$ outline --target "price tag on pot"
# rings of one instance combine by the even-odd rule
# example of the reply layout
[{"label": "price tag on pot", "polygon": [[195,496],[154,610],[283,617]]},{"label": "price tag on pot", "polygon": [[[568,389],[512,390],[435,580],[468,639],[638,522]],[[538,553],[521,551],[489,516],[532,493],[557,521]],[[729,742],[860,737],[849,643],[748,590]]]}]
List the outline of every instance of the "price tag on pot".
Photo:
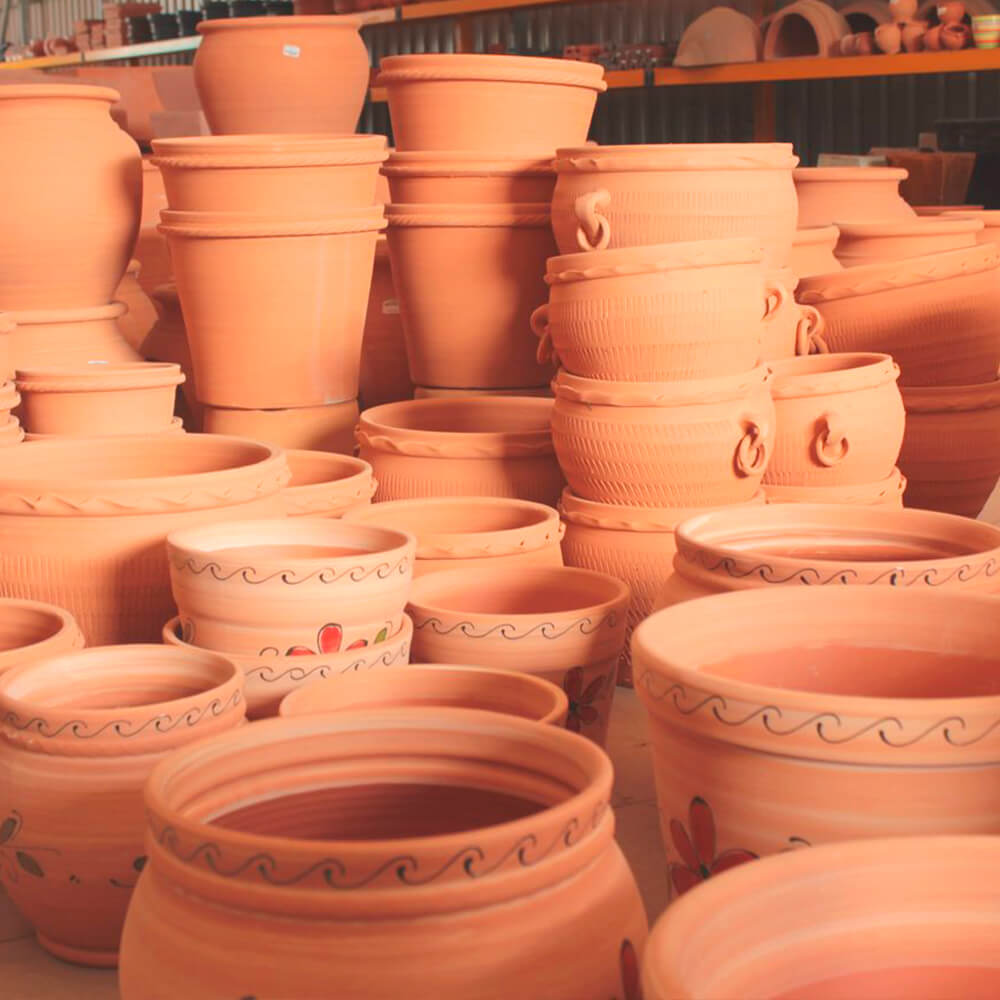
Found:
[{"label": "price tag on pot", "polygon": [[383,315],[396,315],[400,312],[398,299],[387,299],[382,301],[382,311]]},{"label": "price tag on pot", "polygon": [[284,56],[292,58],[299,58],[301,51],[300,46],[289,44],[285,44],[282,51]]}]

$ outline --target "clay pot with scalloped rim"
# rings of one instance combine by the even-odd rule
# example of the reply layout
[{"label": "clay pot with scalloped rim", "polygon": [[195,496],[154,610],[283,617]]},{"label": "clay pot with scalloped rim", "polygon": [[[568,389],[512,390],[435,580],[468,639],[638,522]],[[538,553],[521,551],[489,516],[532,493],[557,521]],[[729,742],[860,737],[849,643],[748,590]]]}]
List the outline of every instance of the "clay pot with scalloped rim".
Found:
[{"label": "clay pot with scalloped rim", "polygon": [[978,232],[984,228],[981,220],[970,218],[955,218],[944,216],[887,223],[878,222],[846,223],[839,226],[840,234],[835,253],[841,264],[848,267],[931,254],[976,245]]},{"label": "clay pot with scalloped rim", "polygon": [[369,506],[376,487],[369,464],[352,456],[335,454],[319,451],[292,449],[285,452],[291,478],[281,493],[287,517],[340,517],[354,506]]},{"label": "clay pot with scalloped rim", "polygon": [[772,318],[762,325],[760,360],[765,361],[778,360],[808,354],[815,351],[826,352],[825,344],[822,338],[823,320],[815,307],[798,303],[793,297],[800,280],[791,269],[782,269],[770,273],[769,280],[781,286],[788,294],[783,296]]},{"label": "clay pot with scalloped rim", "polygon": [[899,193],[899,183],[907,178],[908,172],[902,168],[879,167],[825,167],[805,168],[799,167],[792,173],[798,200],[798,224],[799,228],[838,225],[842,222],[884,222],[913,220],[917,215]]},{"label": "clay pot with scalloped rim", "polygon": [[94,360],[115,363],[140,362],[144,358],[123,338],[118,324],[128,309],[123,302],[113,302],[109,304],[82,309],[17,311],[9,314],[16,325],[9,336],[9,350],[14,369],[48,365],[85,364]]},{"label": "clay pot with scalloped rim", "polygon": [[762,489],[769,504],[792,503],[821,504],[841,504],[883,507],[898,509],[903,508],[903,496],[907,482],[897,466],[887,478],[870,483],[842,486],[790,486],[764,485]]},{"label": "clay pot with scalloped rim", "polygon": [[794,234],[792,248],[787,267],[799,278],[808,277],[815,274],[825,274],[842,269],[843,265],[837,258],[835,251],[841,231],[833,225],[798,228]]}]

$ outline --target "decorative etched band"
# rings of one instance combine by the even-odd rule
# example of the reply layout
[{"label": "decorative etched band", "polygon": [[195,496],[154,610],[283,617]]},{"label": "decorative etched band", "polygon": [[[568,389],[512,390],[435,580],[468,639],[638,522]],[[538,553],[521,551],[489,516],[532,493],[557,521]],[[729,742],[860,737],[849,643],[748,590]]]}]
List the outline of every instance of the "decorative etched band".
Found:
[{"label": "decorative etched band", "polygon": [[214,151],[203,154],[153,156],[150,163],[160,168],[177,169],[251,168],[370,165],[382,164],[389,156],[386,150],[377,151],[370,149],[366,151],[350,152],[304,152],[300,151],[284,153],[276,152],[253,152],[222,154]]},{"label": "decorative etched band", "polygon": [[619,615],[613,610],[598,620],[587,615],[563,626],[552,622],[539,622],[526,626],[519,626],[512,622],[501,623],[483,628],[472,621],[459,621],[449,624],[434,616],[429,616],[421,621],[416,619],[417,609],[410,608],[410,613],[414,620],[414,631],[428,629],[440,637],[457,634],[463,638],[476,639],[496,638],[513,641],[517,641],[532,637],[550,640],[559,640],[574,632],[587,636],[594,634],[603,628],[614,629],[619,626]]},{"label": "decorative etched band", "polygon": [[281,682],[299,684],[312,679],[325,679],[334,673],[343,674],[381,667],[390,667],[397,663],[404,665],[409,662],[410,641],[395,644],[389,639],[387,650],[373,660],[370,654],[374,651],[369,647],[367,656],[360,656],[343,667],[336,668],[331,664],[303,665],[301,661],[289,664],[289,658],[285,657],[270,659],[260,666],[249,667],[245,670],[246,682],[257,681],[269,684]]},{"label": "decorative etched band", "polygon": [[688,154],[684,155],[671,153],[668,146],[662,154],[645,152],[639,155],[597,153],[555,158],[555,172],[574,172],[583,173],[606,172],[667,172],[683,170],[714,171],[771,170],[790,172],[799,162],[798,157],[786,154],[758,155],[729,152],[722,156]]},{"label": "decorative etched band", "polygon": [[399,84],[441,81],[454,82],[471,81],[503,83],[517,83],[570,86],[603,92],[607,89],[607,83],[592,73],[585,74],[553,70],[546,71],[535,68],[520,68],[506,65],[500,73],[495,67],[484,67],[478,68],[467,66],[462,68],[432,69],[403,68],[383,69],[376,80],[376,87],[389,87]]},{"label": "decorative etched band", "polygon": [[359,428],[356,432],[357,443],[363,448],[414,457],[452,459],[485,458],[528,458],[553,454],[551,433],[548,429],[521,435],[512,433],[502,435],[502,441],[475,443],[463,440],[461,433],[449,434],[449,441],[438,443],[415,440],[398,440],[387,435],[371,434]]},{"label": "decorative etched band", "polygon": [[340,569],[329,566],[307,571],[287,568],[261,571],[251,566],[238,566],[228,571],[215,561],[198,562],[192,557],[170,559],[174,571],[200,576],[206,574],[218,582],[228,582],[238,577],[244,584],[259,585],[273,582],[294,586],[308,583],[330,585],[346,581],[353,583],[362,583],[373,577],[383,580],[396,576],[404,576],[410,572],[411,564],[409,557],[404,556],[395,562],[379,562],[372,565],[355,565]]}]

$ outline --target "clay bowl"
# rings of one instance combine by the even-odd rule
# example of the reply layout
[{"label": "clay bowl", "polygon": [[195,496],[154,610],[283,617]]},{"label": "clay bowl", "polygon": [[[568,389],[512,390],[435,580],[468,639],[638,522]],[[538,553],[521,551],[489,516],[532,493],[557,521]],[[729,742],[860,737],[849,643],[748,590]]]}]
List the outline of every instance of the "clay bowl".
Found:
[{"label": "clay bowl", "polygon": [[59,607],[41,602],[5,598],[0,600],[0,674],[17,666],[83,647],[84,641],[78,626],[70,613]]},{"label": "clay bowl", "polygon": [[310,450],[292,449],[285,452],[292,478],[281,493],[287,516],[339,517],[350,508],[360,505],[367,507],[375,490],[371,467],[368,463],[350,456]]}]

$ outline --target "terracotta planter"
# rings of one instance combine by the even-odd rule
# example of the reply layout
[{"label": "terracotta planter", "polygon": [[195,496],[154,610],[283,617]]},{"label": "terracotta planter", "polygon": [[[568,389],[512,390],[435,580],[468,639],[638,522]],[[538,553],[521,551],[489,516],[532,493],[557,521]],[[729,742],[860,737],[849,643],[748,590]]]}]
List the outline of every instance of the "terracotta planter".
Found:
[{"label": "terracotta planter", "polygon": [[4,205],[0,220],[5,235],[4,250],[0,257],[0,304],[9,311],[82,309],[109,302],[128,264],[138,229],[141,186],[141,162],[137,145],[112,121],[109,111],[119,94],[107,88],[45,83],[4,86],[0,92],[0,131],[8,172],[4,179]]},{"label": "terracotta planter", "polygon": [[566,726],[603,746],[607,736],[618,661],[623,648],[630,595],[628,586],[617,578],[601,573],[566,567],[512,567],[504,568],[455,569],[426,575],[414,582],[408,611],[414,622],[413,656],[420,662],[472,664],[530,673],[559,685],[570,699]]},{"label": "terracotta planter", "polygon": [[982,243],[1000,243],[1000,211],[988,211],[952,207],[952,209],[947,213],[947,217],[951,217],[952,211],[959,215],[975,218],[983,222],[984,228],[977,232],[977,240]]},{"label": "terracotta planter", "polygon": [[5,448],[20,444],[24,439],[25,433],[16,417],[9,416],[2,422],[0,422],[0,448]]},{"label": "terracotta planter", "polygon": [[757,491],[775,440],[775,413],[768,386],[769,374],[764,367],[745,374],[711,379],[658,383],[615,383],[580,378],[560,372],[553,384],[557,396],[552,413],[552,441],[569,486],[578,496],[601,503],[656,507],[717,506],[748,501]]},{"label": "terracotta planter", "polygon": [[203,20],[197,25],[202,41],[194,61],[194,80],[209,127],[214,134],[321,133],[354,133],[370,81],[368,54],[358,32],[360,20],[348,17],[293,17],[283,16]]},{"label": "terracotta planter", "polygon": [[[735,872],[670,907],[651,932],[644,959],[642,989],[646,1000],[723,996],[988,997],[1000,992],[1000,961],[991,943],[1000,931],[1000,919],[989,901],[999,888],[996,876],[1000,847],[996,837],[915,837],[868,840],[781,855]],[[822,906],[815,891],[821,885],[836,893],[837,907]],[[927,858],[941,859],[932,877],[927,870]],[[723,953],[714,947],[723,935],[729,944]]]},{"label": "terracotta planter", "polygon": [[132,259],[114,294],[114,299],[125,304],[127,311],[117,319],[118,330],[127,343],[136,351],[141,351],[142,344],[157,321],[158,315],[154,305],[139,281],[141,265],[138,260]]},{"label": "terracotta planter", "polygon": [[[238,223],[223,213],[164,212],[162,229],[169,242],[201,402],[219,407],[268,408],[316,406],[357,397],[362,337],[377,234],[384,225],[381,205],[327,217],[273,222],[244,215]],[[283,364],[273,363],[279,349]]]},{"label": "terracotta planter", "polygon": [[569,373],[593,379],[624,381],[667,381],[743,373],[758,365],[763,328],[773,321],[789,294],[778,282],[764,278],[759,247],[751,239],[704,241],[573,254],[550,258],[547,264],[548,302],[538,307],[531,316],[531,326],[540,340],[538,358],[553,361]]},{"label": "terracotta planter", "polygon": [[826,354],[769,363],[772,394],[776,412],[776,432],[774,449],[764,475],[765,484],[796,486],[858,485],[886,478],[895,467],[903,437],[905,414],[897,383],[899,368],[887,354]]},{"label": "terracotta planter", "polygon": [[15,329],[15,321],[10,314],[0,312],[0,380],[7,381],[13,378],[14,370],[11,347],[12,335]]},{"label": "terracotta planter", "polygon": [[903,400],[906,412],[906,429],[899,461],[908,481],[905,505],[977,517],[991,494],[1000,475],[1000,382],[995,380],[982,384],[903,389]]},{"label": "terracotta planter", "polygon": [[820,0],[800,0],[782,8],[770,17],[763,40],[763,60],[774,60],[807,56],[827,57],[840,55],[840,42],[851,30],[846,18],[838,11]]},{"label": "terracotta planter", "polygon": [[9,314],[16,325],[9,338],[10,355],[15,369],[54,364],[85,364],[91,361],[122,362],[137,362],[143,359],[122,336],[118,323],[128,310],[124,303],[115,303],[83,309],[22,311]]},{"label": "terracotta planter", "polygon": [[1000,247],[981,245],[928,256],[856,267],[834,274],[802,279],[797,294],[799,301],[816,306],[826,324],[822,335],[831,352],[877,351],[890,354],[901,368],[900,384],[906,386],[960,384],[993,379],[1000,365]]},{"label": "terracotta planter", "polygon": [[117,963],[118,944],[132,890],[145,863],[143,786],[155,764],[180,746],[236,727],[245,719],[241,680],[236,666],[217,654],[140,645],[94,648],[48,658],[0,675],[0,764],[4,777],[3,843],[0,847],[0,879],[14,903],[35,928],[40,945],[58,957],[78,964],[114,967]]},{"label": "terracotta planter", "polygon": [[788,294],[782,298],[771,320],[762,325],[760,360],[765,361],[779,360],[818,351],[825,353],[826,349],[822,336],[824,323],[816,307],[802,305],[793,298],[800,279],[788,268],[769,273],[770,280],[779,283]]},{"label": "terracotta planter", "polygon": [[73,614],[91,645],[156,640],[163,622],[175,612],[170,593],[164,540],[172,529],[205,523],[277,516],[282,510],[279,492],[289,477],[283,453],[258,442],[189,433],[37,442],[8,451],[0,468],[0,596],[56,602]]},{"label": "terracotta planter", "polygon": [[170,209],[188,211],[265,213],[277,218],[314,213],[317,217],[374,204],[379,166],[388,157],[384,135],[276,135],[218,135],[154,140],[155,162],[162,172]]},{"label": "terracotta planter", "polygon": [[785,267],[796,223],[796,197],[790,174],[797,161],[790,144],[779,143],[616,145],[559,149],[555,163],[557,181],[552,204],[552,224],[560,254],[567,254],[596,247],[602,249],[710,239],[754,238],[762,245],[765,267]]},{"label": "terracotta planter", "polygon": [[554,506],[565,483],[554,453],[550,423],[553,407],[551,400],[520,397],[462,396],[453,398],[413,400],[373,408],[362,413],[357,434],[361,458],[371,463],[378,485],[375,501],[447,496],[489,496],[512,497]]},{"label": "terracotta planter", "polygon": [[140,362],[132,364],[98,364],[21,369],[17,373],[17,382],[21,395],[21,420],[31,433],[47,435],[98,436],[157,433],[168,430],[172,423],[176,388],[185,378],[178,365]]},{"label": "terracotta planter", "polygon": [[171,283],[153,290],[152,297],[158,312],[158,320],[141,346],[142,356],[151,361],[167,362],[179,365],[185,376],[175,403],[175,410],[182,415],[185,425],[192,431],[203,431],[203,408],[197,399],[193,368],[180,303],[175,285]]},{"label": "terracotta planter", "polygon": [[291,475],[291,479],[281,494],[287,516],[328,517],[339,517],[354,506],[368,506],[376,488],[370,464],[350,456],[317,451],[295,449],[286,452],[286,458]]},{"label": "terracotta planter", "polygon": [[140,226],[133,255],[142,264],[138,279],[144,290],[151,296],[155,289],[172,280],[172,271],[166,239],[158,232],[160,212],[168,207],[162,176],[158,168],[151,161],[151,156],[142,156],[142,190]]},{"label": "terracotta planter", "polygon": [[949,217],[917,218],[904,222],[886,223],[876,222],[843,224],[840,228],[840,236],[836,251],[837,259],[846,267],[926,255],[976,245],[977,233],[983,229],[982,220]]},{"label": "terracotta planter", "polygon": [[84,647],[84,639],[72,615],[62,608],[36,601],[0,599],[0,675],[11,669]]},{"label": "terracotta planter", "polygon": [[376,85],[386,89],[396,148],[402,151],[502,151],[506,154],[524,153],[525,157],[544,158],[560,146],[581,143],[586,139],[598,94],[606,90],[602,66],[573,60],[485,54],[437,54],[394,55],[382,59]]},{"label": "terracotta planter", "polygon": [[550,379],[552,368],[536,361],[536,344],[528,323],[533,309],[546,300],[544,273],[546,259],[555,253],[547,203],[512,205],[388,205],[388,241],[395,287],[398,292],[411,377],[416,384],[463,388],[542,386]]},{"label": "terracotta planter", "polygon": [[550,682],[527,674],[468,666],[408,665],[406,669],[353,675],[310,684],[286,696],[278,710],[281,716],[313,715],[339,711],[361,711],[379,708],[447,707],[484,710],[560,726],[565,724],[568,708],[566,693]]},{"label": "terracotta planter", "polygon": [[860,485],[807,487],[801,486],[781,486],[764,484],[763,489],[767,503],[841,504],[884,507],[900,510],[903,506],[903,496],[907,483],[898,467],[885,479]]},{"label": "terracotta planter", "polygon": [[[125,431],[121,433],[97,434],[85,433],[47,434],[25,432],[24,437],[25,442],[41,441],[64,440],[68,438],[105,439],[116,439],[129,436],[134,436]],[[151,432],[158,434],[179,434],[186,433],[182,419],[178,417],[174,417],[169,424],[157,432]]]},{"label": "terracotta planter", "polygon": [[828,273],[842,269],[842,264],[834,253],[840,236],[840,230],[833,225],[800,228],[795,231],[791,252],[788,261],[788,267],[799,278]]},{"label": "terracotta planter", "polygon": [[344,522],[398,529],[412,534],[417,541],[414,577],[446,569],[465,568],[507,568],[513,566],[562,565],[560,546],[563,531],[557,511],[542,504],[508,498],[466,497],[399,500],[354,508],[344,514]]},{"label": "terracotta planter", "polygon": [[549,386],[541,387],[499,389],[454,389],[434,387],[415,386],[413,393],[414,399],[457,398],[471,396],[523,396],[553,398],[553,394]]},{"label": "terracotta planter", "polygon": [[204,430],[209,433],[241,436],[266,441],[287,449],[324,451],[351,456],[355,448],[354,433],[358,423],[359,410],[357,400],[352,400],[320,406],[289,409],[231,409],[206,406],[203,410]]},{"label": "terracotta planter", "polygon": [[798,224],[799,228],[825,226],[847,222],[906,221],[915,219],[915,213],[899,194],[899,185],[908,175],[907,170],[885,167],[819,167],[797,169],[792,173],[798,200]]}]

